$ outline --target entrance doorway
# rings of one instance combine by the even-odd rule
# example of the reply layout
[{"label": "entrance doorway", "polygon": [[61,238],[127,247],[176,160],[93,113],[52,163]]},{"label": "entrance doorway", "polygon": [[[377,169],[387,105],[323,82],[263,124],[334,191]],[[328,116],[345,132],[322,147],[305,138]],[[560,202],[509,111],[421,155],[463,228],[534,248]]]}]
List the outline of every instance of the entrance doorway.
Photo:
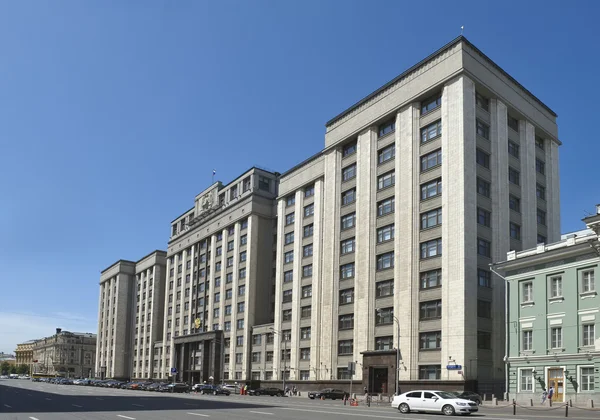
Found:
[{"label": "entrance doorway", "polygon": [[388,390],[388,368],[377,368],[373,367],[372,370],[372,376],[371,374],[372,382],[372,386],[370,392],[377,393],[387,394]]},{"label": "entrance doorway", "polygon": [[548,370],[548,389],[553,386],[554,392],[552,399],[554,401],[563,402],[564,398],[564,370],[561,368],[553,368]]}]

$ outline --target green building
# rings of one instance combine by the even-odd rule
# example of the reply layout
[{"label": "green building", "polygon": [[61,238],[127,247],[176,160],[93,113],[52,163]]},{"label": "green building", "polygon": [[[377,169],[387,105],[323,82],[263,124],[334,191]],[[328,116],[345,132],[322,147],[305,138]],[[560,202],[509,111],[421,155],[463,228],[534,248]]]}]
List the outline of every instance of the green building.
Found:
[{"label": "green building", "polygon": [[506,369],[506,387],[509,398],[524,401],[531,399],[539,405],[542,392],[554,387],[554,401],[571,401],[581,404],[593,399],[595,406],[600,406],[600,298],[598,294],[600,287],[600,205],[598,205],[596,214],[583,219],[589,230],[564,236],[560,242],[539,245],[534,249],[508,252],[506,261],[491,267],[507,281],[507,292]]}]

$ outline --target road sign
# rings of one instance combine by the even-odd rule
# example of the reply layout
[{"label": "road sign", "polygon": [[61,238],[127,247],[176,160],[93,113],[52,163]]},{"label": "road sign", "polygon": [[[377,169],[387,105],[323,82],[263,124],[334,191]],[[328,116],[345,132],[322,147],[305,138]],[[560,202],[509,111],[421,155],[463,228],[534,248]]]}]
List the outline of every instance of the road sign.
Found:
[{"label": "road sign", "polygon": [[176,374],[177,372],[177,368],[173,367],[172,369],[171,367],[171,374]]},{"label": "road sign", "polygon": [[355,362],[348,362],[348,373],[352,376],[354,374],[355,370]]},{"label": "road sign", "polygon": [[453,364],[455,365],[448,365],[446,366],[447,370],[461,370],[463,366],[459,365]]}]

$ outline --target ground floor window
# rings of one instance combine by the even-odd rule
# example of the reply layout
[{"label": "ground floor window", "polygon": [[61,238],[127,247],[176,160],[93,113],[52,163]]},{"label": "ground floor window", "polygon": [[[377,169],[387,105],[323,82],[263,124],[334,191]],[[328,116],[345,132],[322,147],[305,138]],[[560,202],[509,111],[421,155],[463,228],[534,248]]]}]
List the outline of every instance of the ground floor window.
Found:
[{"label": "ground floor window", "polygon": [[520,391],[525,392],[532,392],[533,390],[533,369],[521,369],[520,372]]},{"label": "ground floor window", "polygon": [[420,365],[419,368],[419,379],[428,380],[437,380],[441,379],[441,365]]},{"label": "ground floor window", "polygon": [[594,386],[594,367],[580,367],[580,379],[581,391],[594,391],[595,387]]},{"label": "ground floor window", "polygon": [[310,371],[308,370],[301,370],[300,373],[300,380],[309,380]]}]

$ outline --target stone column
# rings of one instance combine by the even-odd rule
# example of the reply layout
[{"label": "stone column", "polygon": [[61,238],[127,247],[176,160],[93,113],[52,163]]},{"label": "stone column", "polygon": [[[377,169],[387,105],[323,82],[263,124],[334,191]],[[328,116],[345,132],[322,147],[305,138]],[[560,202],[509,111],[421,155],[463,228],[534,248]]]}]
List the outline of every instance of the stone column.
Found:
[{"label": "stone column", "polygon": [[[301,296],[302,268],[303,262],[303,243],[304,201],[304,197],[303,190],[297,190],[295,194],[294,248],[293,277],[292,310],[291,335],[290,350],[290,359],[289,363],[290,371],[290,380],[299,379],[299,374],[298,369],[299,365],[298,358],[299,354],[300,332],[300,318],[301,304],[300,306]],[[313,256],[314,254],[314,245],[313,247]]]},{"label": "stone column", "polygon": [[[278,213],[277,224],[276,265],[276,278],[275,283],[276,289],[275,293],[274,330],[281,331],[282,292],[283,280],[283,268],[284,264],[283,255],[286,206],[285,198],[281,198],[277,204],[277,215]],[[273,345],[273,360],[272,365],[274,370],[273,375],[273,380],[279,380],[281,360],[280,354],[281,350],[281,337],[275,333]],[[295,259],[300,256],[294,255]]]},{"label": "stone column", "polygon": [[535,146],[535,128],[530,122],[521,120],[519,130],[521,149],[521,209],[522,227],[521,232],[523,249],[527,249],[534,248],[537,244],[537,215],[536,176],[535,161],[536,157]]},{"label": "stone column", "polygon": [[325,211],[323,203],[323,193],[324,181],[320,179],[315,182],[314,208],[313,237],[313,267],[312,288],[311,311],[311,342],[310,365],[316,369],[311,369],[310,376],[310,380],[317,380],[321,378],[318,375],[321,359],[320,361],[321,348],[319,344],[321,340],[322,330],[321,316],[322,282],[322,261],[320,257],[322,250],[323,226],[322,221],[325,216]]},{"label": "stone column", "polygon": [[548,243],[556,242],[560,240],[561,232],[560,207],[560,190],[559,167],[559,154],[558,145],[555,141],[549,140],[545,140],[544,144],[546,153],[546,181],[547,223]]}]

